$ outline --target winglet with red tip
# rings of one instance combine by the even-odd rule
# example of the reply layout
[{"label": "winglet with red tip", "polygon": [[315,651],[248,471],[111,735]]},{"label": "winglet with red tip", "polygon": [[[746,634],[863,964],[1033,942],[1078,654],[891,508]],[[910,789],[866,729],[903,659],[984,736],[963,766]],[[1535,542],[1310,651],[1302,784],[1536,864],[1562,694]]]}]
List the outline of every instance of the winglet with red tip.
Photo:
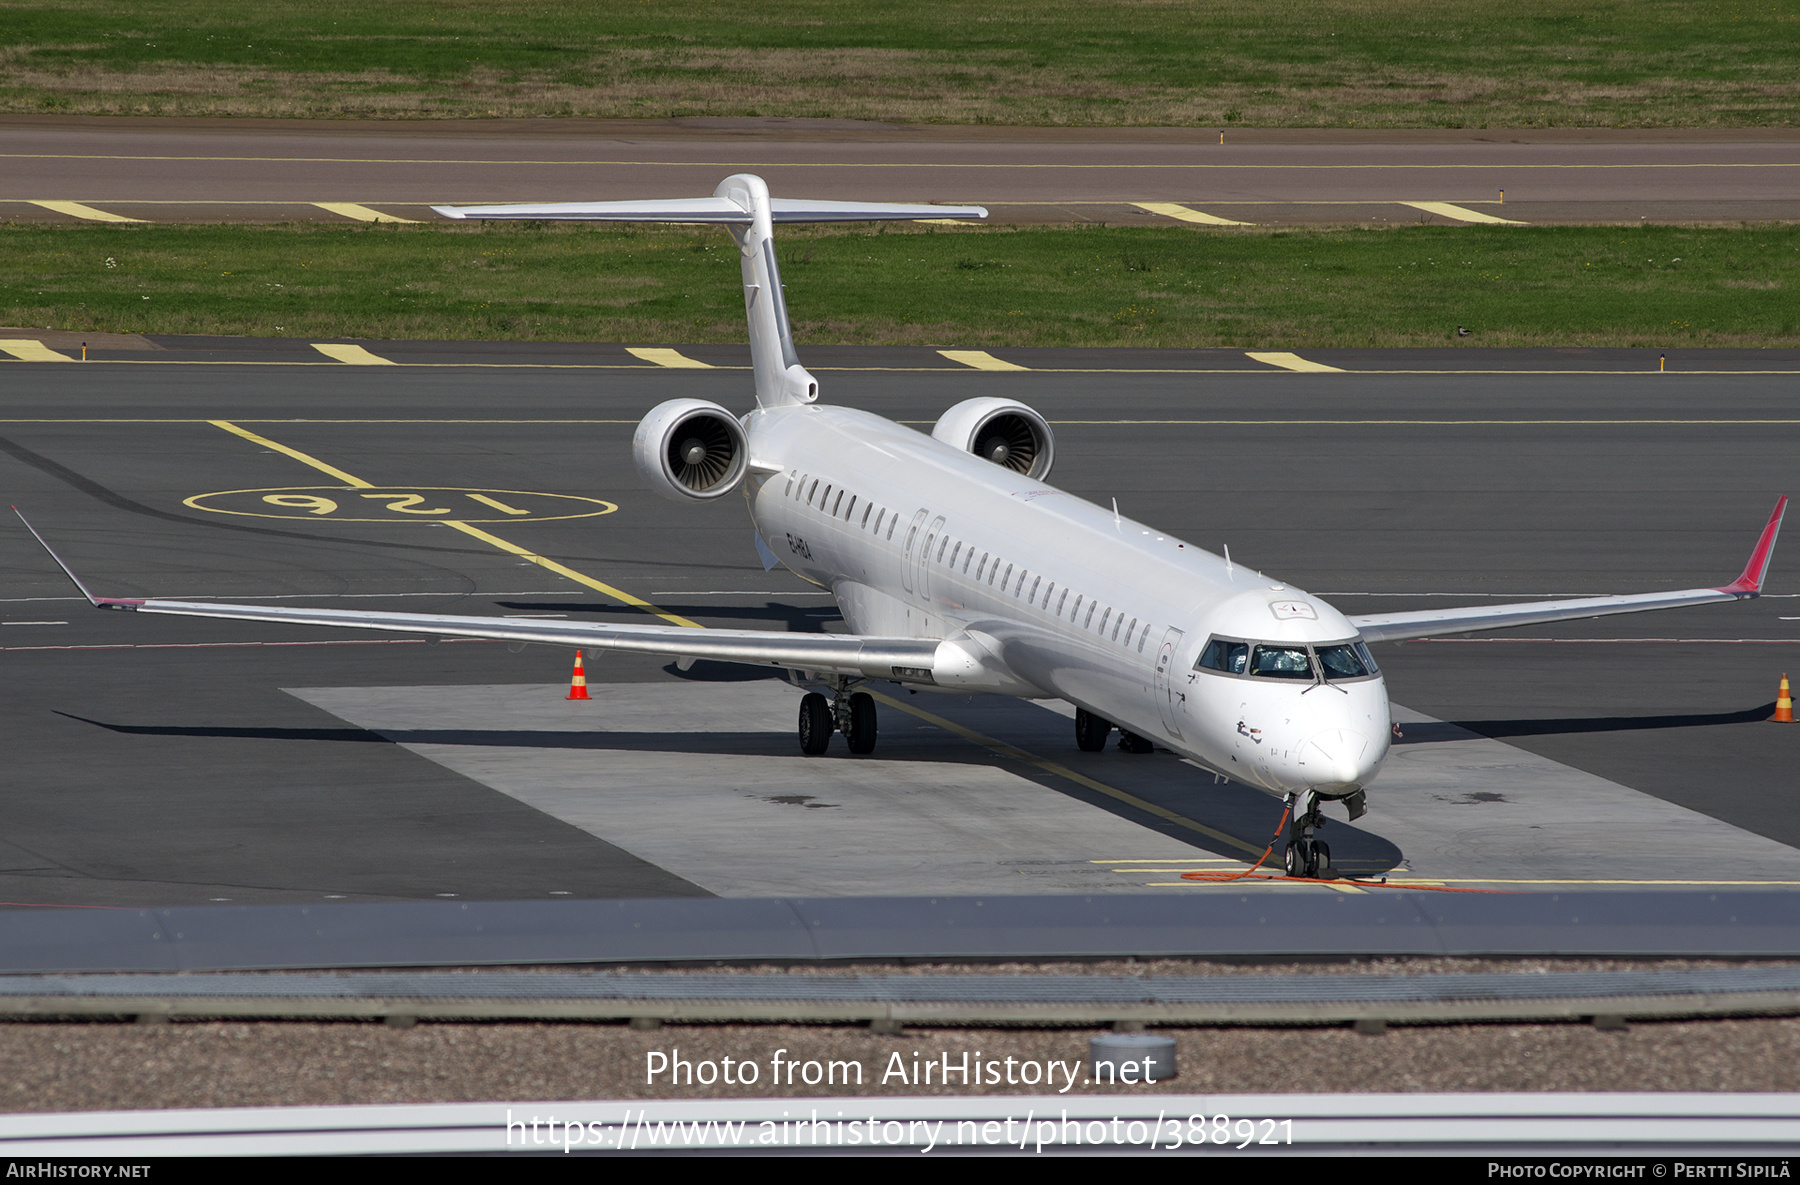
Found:
[{"label": "winglet with red tip", "polygon": [[1788,500],[1787,496],[1782,496],[1778,500],[1757,544],[1739,578],[1731,584],[1718,588],[1717,591],[1747,598],[1759,596],[1780,528]]},{"label": "winglet with red tip", "polygon": [[135,608],[144,602],[140,599],[106,598],[96,597],[25,518],[15,504],[11,508],[28,530],[51,558],[90,603],[96,608],[126,609]]}]

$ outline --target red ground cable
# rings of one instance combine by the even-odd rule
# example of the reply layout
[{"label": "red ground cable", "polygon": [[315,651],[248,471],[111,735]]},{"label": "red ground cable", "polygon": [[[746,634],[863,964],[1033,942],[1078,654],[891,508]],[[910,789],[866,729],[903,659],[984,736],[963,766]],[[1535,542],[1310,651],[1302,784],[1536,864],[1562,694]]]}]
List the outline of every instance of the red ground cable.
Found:
[{"label": "red ground cable", "polygon": [[1229,883],[1244,879],[1334,885],[1346,885],[1362,888],[1388,888],[1461,893],[1488,894],[1509,892],[1505,890],[1489,890],[1443,886],[1408,884],[1394,885],[1385,880],[1371,881],[1348,877],[1326,878],[1293,877],[1285,875],[1263,874],[1256,872],[1271,854],[1285,827],[1293,807],[1293,798],[1284,800],[1284,808],[1270,843],[1254,863],[1243,871],[1229,874],[1210,870],[1196,870],[1179,874],[1181,879],[1207,883]]}]

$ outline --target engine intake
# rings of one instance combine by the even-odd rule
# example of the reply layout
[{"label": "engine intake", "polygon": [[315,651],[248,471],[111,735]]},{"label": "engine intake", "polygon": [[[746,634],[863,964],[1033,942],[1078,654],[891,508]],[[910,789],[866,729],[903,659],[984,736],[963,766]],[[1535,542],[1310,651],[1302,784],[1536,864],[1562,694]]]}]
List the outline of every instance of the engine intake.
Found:
[{"label": "engine intake", "polygon": [[934,438],[1036,480],[1046,480],[1051,468],[1054,450],[1053,435],[1047,422],[1036,411],[1017,401],[986,397],[963,401],[948,409],[931,431]]},{"label": "engine intake", "polygon": [[743,429],[737,418],[721,405],[695,399],[677,399],[660,404],[644,417],[634,435],[633,456],[639,472],[654,491],[675,501],[705,501],[722,497],[737,488],[746,473],[748,446]]}]

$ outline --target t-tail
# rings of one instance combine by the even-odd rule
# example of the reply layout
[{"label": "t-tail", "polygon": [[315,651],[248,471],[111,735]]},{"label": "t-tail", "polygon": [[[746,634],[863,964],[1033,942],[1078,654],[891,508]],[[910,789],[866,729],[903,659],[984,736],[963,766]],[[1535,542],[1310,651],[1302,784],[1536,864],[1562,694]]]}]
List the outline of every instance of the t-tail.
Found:
[{"label": "t-tail", "polygon": [[485,219],[655,222],[726,225],[739,249],[757,401],[762,408],[815,402],[819,393],[818,381],[800,362],[792,336],[772,240],[774,223],[797,223],[984,219],[988,212],[982,207],[805,200],[772,198],[762,178],[748,174],[736,174],[721,182],[711,198],[469,207],[433,207],[439,213],[452,219]]}]

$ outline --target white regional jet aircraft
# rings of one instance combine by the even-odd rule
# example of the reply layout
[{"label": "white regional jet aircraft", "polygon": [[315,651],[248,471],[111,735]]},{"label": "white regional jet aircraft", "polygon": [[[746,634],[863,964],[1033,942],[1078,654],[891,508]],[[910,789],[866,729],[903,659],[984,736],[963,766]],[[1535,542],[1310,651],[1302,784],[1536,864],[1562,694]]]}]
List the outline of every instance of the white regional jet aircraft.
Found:
[{"label": "white regional jet aircraft", "polygon": [[671,500],[705,501],[743,494],[766,567],[778,563],[834,594],[850,633],[839,635],[303,609],[86,596],[103,609],[504,639],[788,668],[814,690],[801,700],[797,736],[805,754],[823,754],[838,731],[854,754],[868,754],[876,744],[875,700],[857,687],[872,679],[949,692],[1061,698],[1075,705],[1078,747],[1098,751],[1116,726],[1129,752],[1163,746],[1229,778],[1287,795],[1295,810],[1284,862],[1290,876],[1312,876],[1329,865],[1329,850],[1314,838],[1322,800],[1342,800],[1353,819],[1365,812],[1364,788],[1388,755],[1391,723],[1383,679],[1367,644],[1757,597],[1787,501],[1779,500],[1740,578],[1715,588],[1347,617],[1318,597],[1049,486],[1054,438],[1044,418],[1025,404],[1001,398],[973,398],[949,408],[928,436],[866,412],[819,403],[818,381],[798,362],[771,241],[773,223],[984,218],[983,208],[772,199],[760,177],[736,174],[703,199],[438,209],[449,218],[609,220],[724,224],[739,246],[757,405],[747,416],[695,398],[670,400],[649,411],[634,434],[634,457],[645,482]]}]

